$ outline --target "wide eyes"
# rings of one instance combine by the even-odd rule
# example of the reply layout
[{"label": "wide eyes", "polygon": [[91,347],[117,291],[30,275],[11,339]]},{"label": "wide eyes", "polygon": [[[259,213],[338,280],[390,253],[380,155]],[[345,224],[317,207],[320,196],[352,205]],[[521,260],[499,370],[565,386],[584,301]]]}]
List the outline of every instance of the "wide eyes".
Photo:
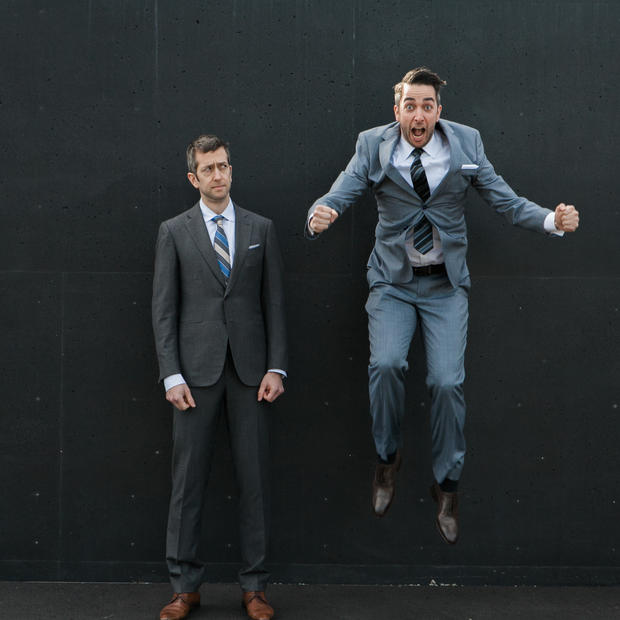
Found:
[{"label": "wide eyes", "polygon": [[[423,107],[424,112],[432,112],[434,107],[430,104],[425,104]],[[415,106],[411,105],[412,104],[408,104],[404,106],[405,111],[409,112],[413,112],[415,110]]]}]

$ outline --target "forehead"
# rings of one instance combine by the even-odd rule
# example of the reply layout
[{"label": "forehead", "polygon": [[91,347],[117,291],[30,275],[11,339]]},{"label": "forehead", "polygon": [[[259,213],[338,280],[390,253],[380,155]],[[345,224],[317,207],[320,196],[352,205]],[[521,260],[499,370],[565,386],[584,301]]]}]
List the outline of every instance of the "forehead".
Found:
[{"label": "forehead", "polygon": [[436,94],[433,86],[425,84],[404,84],[401,99],[401,103],[408,101],[421,102],[425,100],[431,99],[436,102]]},{"label": "forehead", "polygon": [[228,162],[228,159],[225,147],[220,147],[218,149],[204,153],[200,151],[195,151],[195,159],[198,167],[200,168],[205,166],[212,165],[222,162]]}]

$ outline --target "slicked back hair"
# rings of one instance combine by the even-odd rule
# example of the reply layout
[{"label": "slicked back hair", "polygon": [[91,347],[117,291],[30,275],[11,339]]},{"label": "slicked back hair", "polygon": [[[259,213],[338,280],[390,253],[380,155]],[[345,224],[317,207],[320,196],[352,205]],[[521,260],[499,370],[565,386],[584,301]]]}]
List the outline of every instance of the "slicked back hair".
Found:
[{"label": "slicked back hair", "polygon": [[231,162],[231,157],[229,145],[218,137],[214,135],[206,134],[201,135],[191,142],[187,148],[187,161],[188,171],[196,175],[197,165],[195,155],[197,151],[204,153],[214,151],[222,147],[225,148],[229,165]]},{"label": "slicked back hair", "polygon": [[406,73],[401,80],[393,87],[394,93],[394,101],[396,106],[399,106],[403,90],[404,84],[421,84],[433,86],[436,94],[436,100],[438,107],[440,104],[440,88],[446,85],[446,81],[442,80],[436,73],[425,67],[418,67]]}]

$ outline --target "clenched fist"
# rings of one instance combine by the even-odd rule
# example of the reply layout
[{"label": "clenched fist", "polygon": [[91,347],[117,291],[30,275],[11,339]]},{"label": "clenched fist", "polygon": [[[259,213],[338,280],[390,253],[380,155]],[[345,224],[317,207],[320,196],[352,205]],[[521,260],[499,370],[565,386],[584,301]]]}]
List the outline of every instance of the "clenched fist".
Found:
[{"label": "clenched fist", "polygon": [[564,203],[560,203],[556,208],[554,222],[556,229],[566,232],[573,232],[579,227],[579,213],[573,205],[565,205]]},{"label": "clenched fist", "polygon": [[309,222],[308,227],[314,234],[323,232],[338,218],[338,213],[333,209],[324,205],[317,205]]}]

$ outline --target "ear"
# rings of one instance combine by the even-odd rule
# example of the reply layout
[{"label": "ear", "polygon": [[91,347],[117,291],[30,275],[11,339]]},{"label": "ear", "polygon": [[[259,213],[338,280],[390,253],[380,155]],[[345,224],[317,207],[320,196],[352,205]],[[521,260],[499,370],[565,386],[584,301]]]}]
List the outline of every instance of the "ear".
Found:
[{"label": "ear", "polygon": [[199,189],[199,182],[194,173],[190,172],[187,173],[187,178],[194,188]]},{"label": "ear", "polygon": [[443,106],[439,105],[437,111],[437,116],[436,120],[438,121],[440,117],[442,109],[442,107]]},{"label": "ear", "polygon": [[398,105],[394,105],[394,110],[395,120],[398,121],[400,120],[399,117],[400,116],[399,111],[399,107]]}]

